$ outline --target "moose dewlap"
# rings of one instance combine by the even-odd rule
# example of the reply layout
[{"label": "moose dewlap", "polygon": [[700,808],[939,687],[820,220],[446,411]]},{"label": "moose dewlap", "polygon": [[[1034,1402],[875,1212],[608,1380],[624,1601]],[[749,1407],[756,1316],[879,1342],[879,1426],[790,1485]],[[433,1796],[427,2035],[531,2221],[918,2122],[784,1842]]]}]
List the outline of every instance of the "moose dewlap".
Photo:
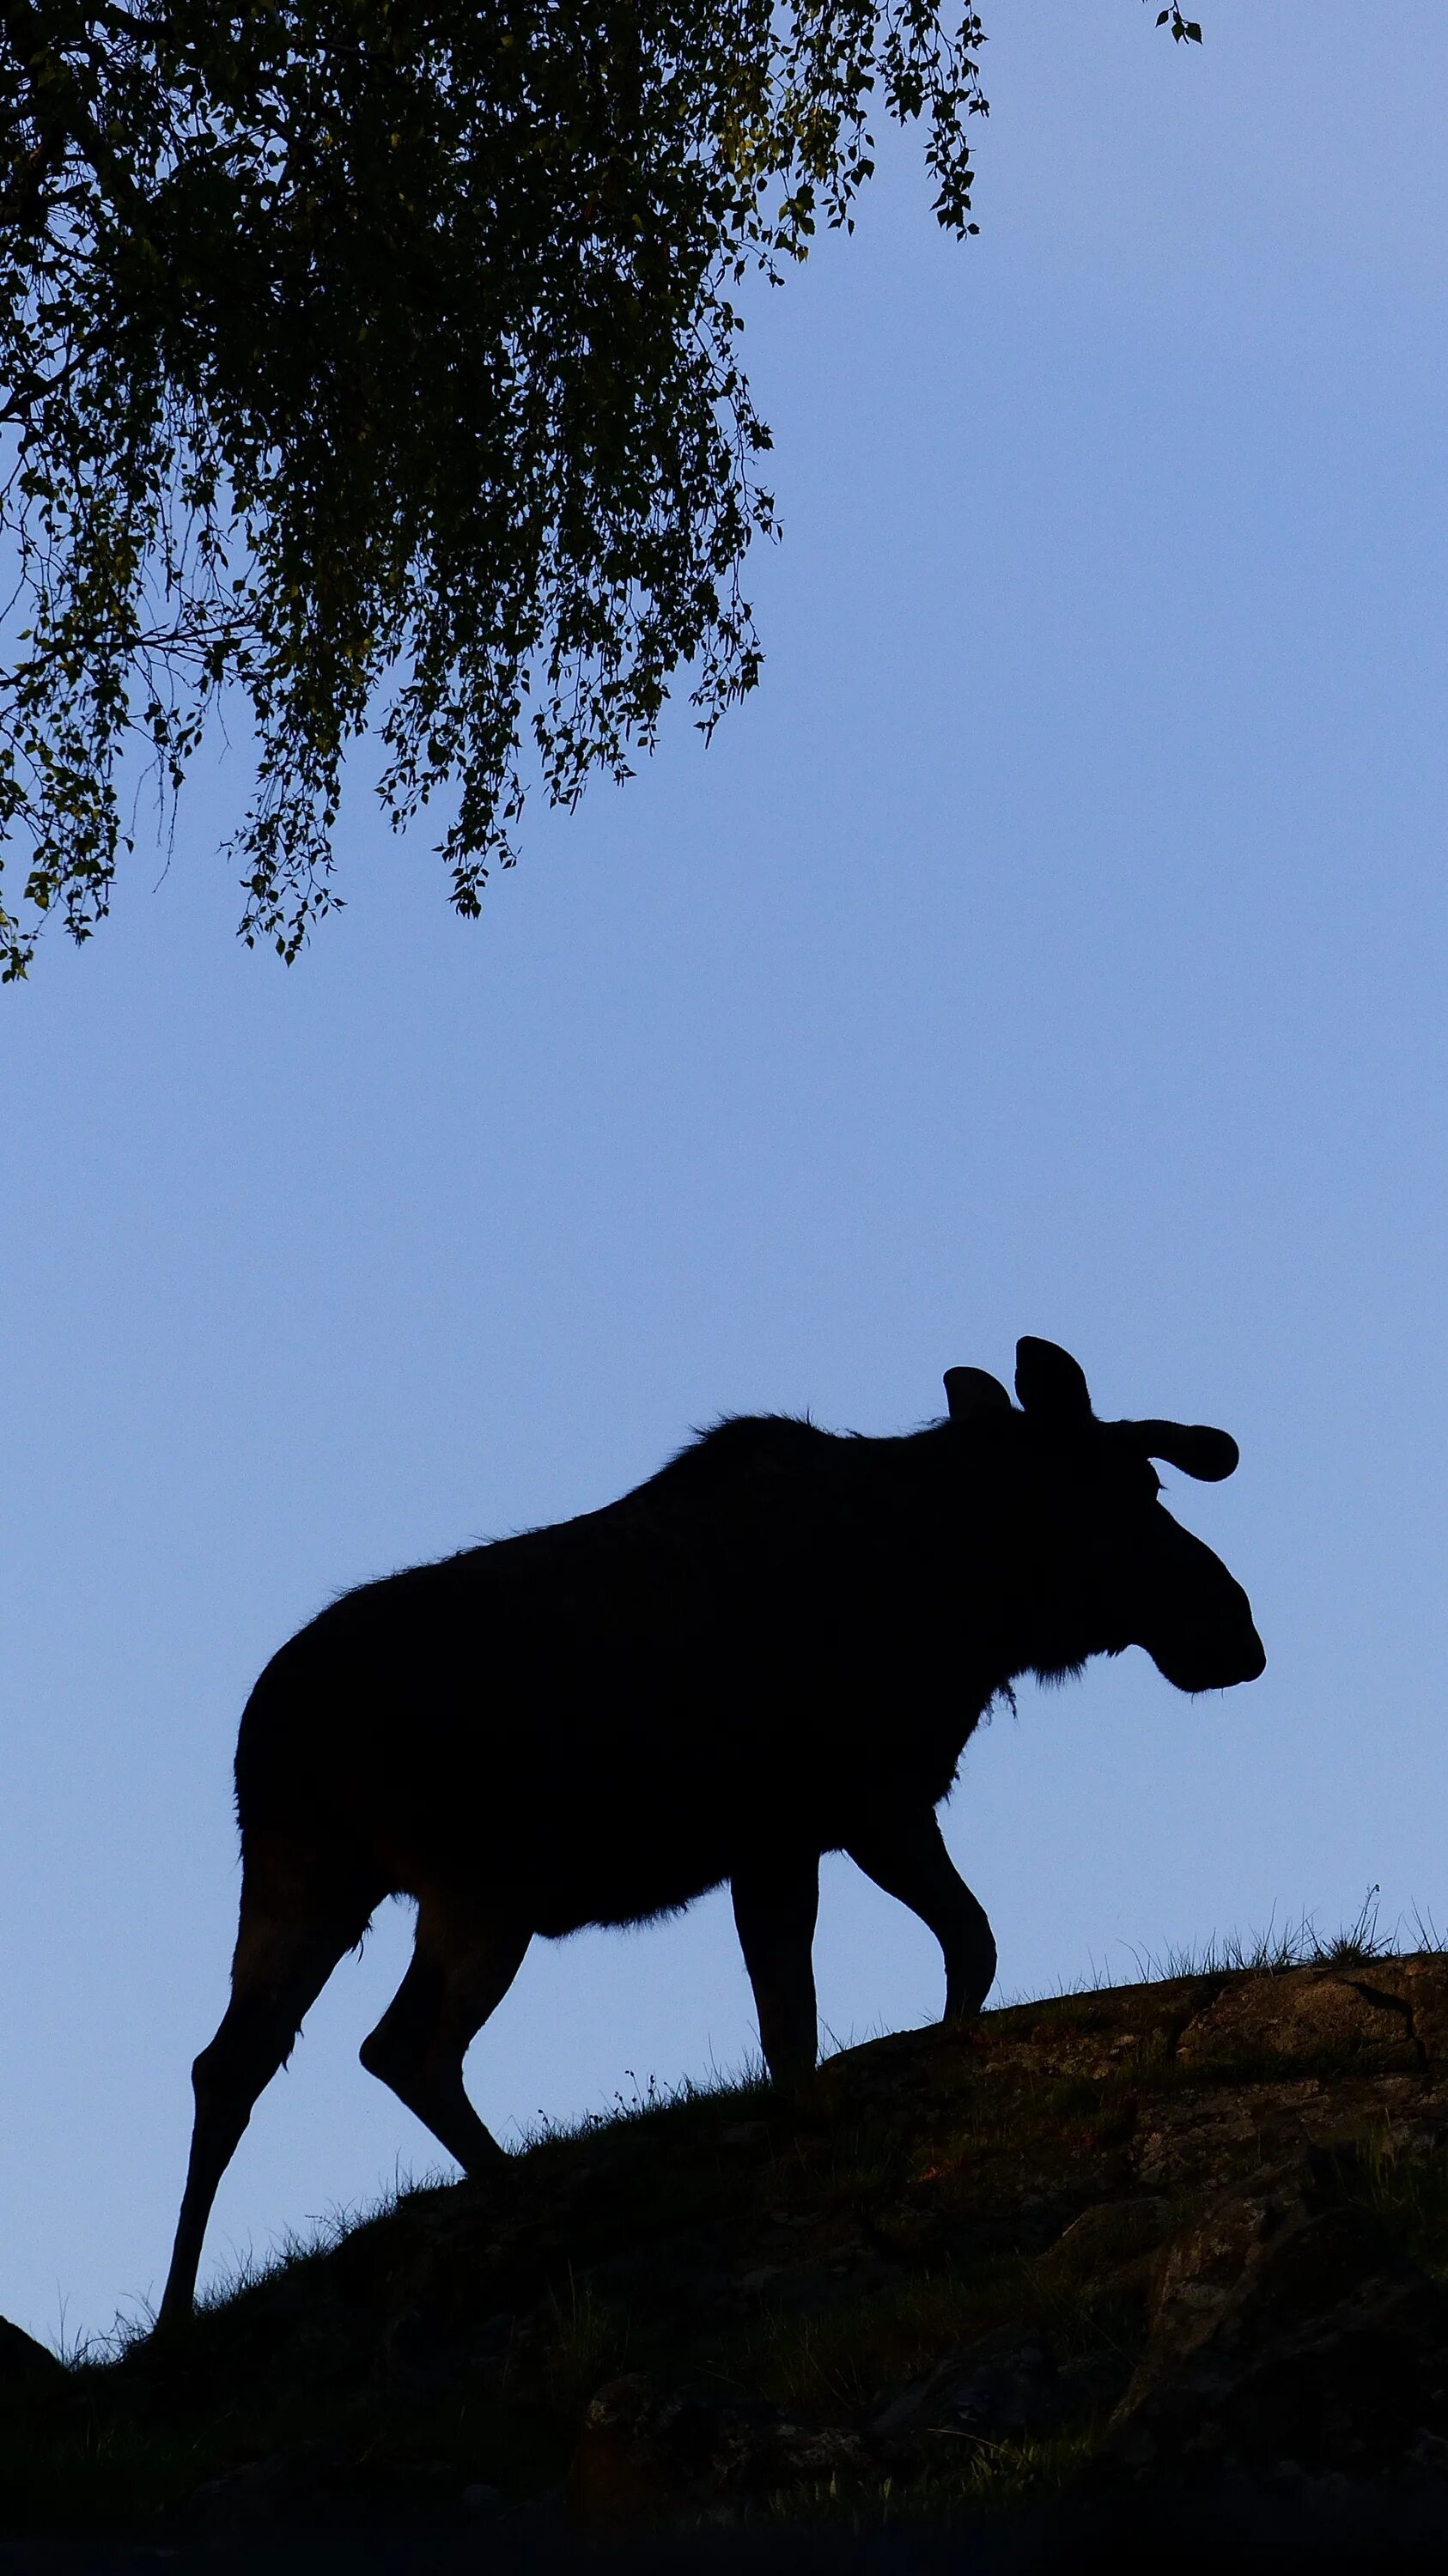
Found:
[{"label": "moose dewlap", "polygon": [[1266,1661],[1245,1594],[1218,1558],[1164,1510],[1153,1458],[1212,1482],[1232,1473],[1238,1450],[1224,1431],[1159,1421],[1097,1422],[1081,1368],[1054,1344],[1025,1338],[1017,1346],[1016,1406],[999,1380],[971,1367],[947,1372],[948,1419],[898,1439],[832,1435],[788,1417],[733,1418],[702,1436],[645,1484],[606,1509],[365,1585],[325,1609],[267,1665],[244,1711],[235,1768],[244,1873],[230,2003],[215,2038],[196,2061],[192,2155],[161,2320],[188,2314],[214,2192],[262,2090],[289,2054],[305,2012],[387,1895],[418,1902],[415,1955],[396,1997],[360,2054],[470,2173],[502,2153],[467,2100],[461,2069],[467,2046],[509,1988],[533,1936],[647,1920],[728,1881],[770,2074],[798,2082],[816,2062],[812,1952],[820,1855],[840,1849],[931,1928],[944,1954],[947,2017],[976,2014],[996,1972],[990,1924],[950,1862],[935,1819],[968,1738],[994,1696],[1022,1673],[1058,1678],[1135,1643],[1184,1692],[1253,1680]]}]

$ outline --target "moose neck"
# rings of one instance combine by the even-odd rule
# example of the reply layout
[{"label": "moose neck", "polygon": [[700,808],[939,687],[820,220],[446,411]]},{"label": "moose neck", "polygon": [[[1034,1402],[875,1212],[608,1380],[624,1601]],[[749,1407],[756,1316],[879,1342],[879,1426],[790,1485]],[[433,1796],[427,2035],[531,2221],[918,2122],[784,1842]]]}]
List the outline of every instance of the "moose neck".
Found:
[{"label": "moose neck", "polygon": [[[942,1424],[899,1438],[840,1442],[841,1479],[852,1489],[852,1534],[840,1565],[839,1599],[873,1600],[896,1645],[904,1689],[926,1693],[933,1707],[928,1723],[956,1733],[957,1750],[989,1705],[1023,1675],[1065,1681],[1110,1642],[1092,1631],[1079,1606],[1055,1601],[1018,1505],[1003,1486],[991,1450],[964,1443],[954,1425]],[[901,1721],[914,1726],[925,1713],[901,1709]]]}]

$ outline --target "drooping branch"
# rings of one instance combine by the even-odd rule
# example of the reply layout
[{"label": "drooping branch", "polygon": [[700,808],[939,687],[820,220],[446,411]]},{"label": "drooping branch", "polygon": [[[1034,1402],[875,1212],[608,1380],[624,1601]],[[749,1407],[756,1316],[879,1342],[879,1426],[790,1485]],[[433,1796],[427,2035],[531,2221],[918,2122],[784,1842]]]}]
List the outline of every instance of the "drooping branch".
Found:
[{"label": "drooping branch", "polygon": [[0,524],[20,581],[0,669],[0,845],[20,858],[21,894],[0,903],[0,974],[24,975],[47,917],[83,940],[104,916],[127,839],[120,816],[137,741],[177,793],[221,695],[241,701],[255,743],[256,795],[232,842],[245,895],[242,933],[292,958],[336,891],[333,840],[348,757],[366,736],[380,747],[382,807],[399,828],[431,807],[454,904],[475,914],[491,867],[511,864],[527,795],[572,807],[598,771],[622,779],[652,746],[676,688],[705,734],[758,680],[762,652],[742,580],[750,543],[777,526],[761,470],[770,442],[740,363],[736,287],[751,267],[776,280],[808,252],[817,224],[845,225],[874,164],[871,113],[921,127],[943,227],[971,232],[972,121],[983,114],[980,15],[913,0],[500,0],[241,0],[217,10],[0,0],[0,105],[14,143],[0,182]]},{"label": "drooping branch", "polygon": [[[113,204],[131,226],[145,230],[148,211],[144,192],[137,186],[123,156],[113,148],[84,90],[61,30],[49,22],[35,0],[0,0],[0,28],[27,84],[37,143],[23,159],[21,170],[37,174],[31,195],[38,201],[46,176],[59,165],[69,144],[80,152]],[[82,19],[70,30],[69,45],[89,56]],[[127,20],[132,29],[144,23]],[[112,12],[86,14],[110,17]]]}]

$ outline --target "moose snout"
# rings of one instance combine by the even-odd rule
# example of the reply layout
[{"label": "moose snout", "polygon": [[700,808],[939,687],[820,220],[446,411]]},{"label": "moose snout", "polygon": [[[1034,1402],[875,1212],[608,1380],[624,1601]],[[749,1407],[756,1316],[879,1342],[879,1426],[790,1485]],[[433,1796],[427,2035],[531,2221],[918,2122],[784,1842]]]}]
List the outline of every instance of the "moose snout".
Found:
[{"label": "moose snout", "polygon": [[1189,1653],[1182,1659],[1183,1669],[1168,1675],[1183,1691],[1196,1692],[1221,1689],[1256,1680],[1266,1667],[1266,1653],[1255,1627],[1248,1618],[1242,1636],[1228,1645],[1215,1639],[1207,1641],[1198,1653]]},{"label": "moose snout", "polygon": [[1221,1566],[1210,1600],[1179,1604],[1175,1614],[1141,1639],[1164,1678],[1186,1694],[1225,1689],[1257,1679],[1266,1667],[1266,1655],[1246,1593]]},{"label": "moose snout", "polygon": [[1232,1679],[1247,1682],[1257,1679],[1265,1669],[1267,1660],[1264,1646],[1248,1609],[1244,1636],[1242,1642],[1242,1661]]},{"label": "moose snout", "polygon": [[1192,1694],[1224,1689],[1257,1679],[1266,1667],[1266,1652],[1244,1600],[1244,1616],[1229,1634],[1214,1630],[1198,1635],[1183,1634],[1166,1641],[1148,1643],[1148,1651],[1164,1677],[1180,1690]]}]

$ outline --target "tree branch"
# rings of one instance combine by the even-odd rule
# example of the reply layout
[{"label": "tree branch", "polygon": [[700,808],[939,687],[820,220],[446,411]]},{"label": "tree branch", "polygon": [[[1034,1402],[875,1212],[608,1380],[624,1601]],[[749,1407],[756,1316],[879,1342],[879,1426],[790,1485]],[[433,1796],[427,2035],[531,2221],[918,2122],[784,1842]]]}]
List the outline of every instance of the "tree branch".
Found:
[{"label": "tree branch", "polygon": [[56,37],[33,0],[0,0],[0,26],[30,85],[36,120],[42,139],[39,149],[51,166],[69,141],[79,147],[116,207],[142,236],[149,232],[150,203],[132,179],[122,159],[113,152]]}]

